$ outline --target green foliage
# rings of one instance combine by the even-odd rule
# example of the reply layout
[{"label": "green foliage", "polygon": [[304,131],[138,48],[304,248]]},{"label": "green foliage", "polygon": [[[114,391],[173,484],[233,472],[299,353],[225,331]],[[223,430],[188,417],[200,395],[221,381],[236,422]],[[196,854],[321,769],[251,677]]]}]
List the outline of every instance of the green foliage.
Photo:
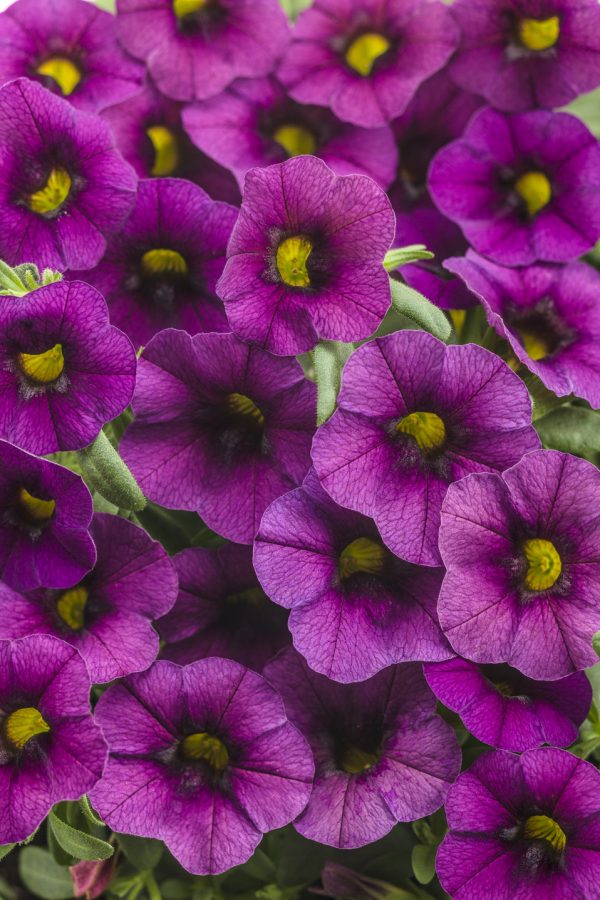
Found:
[{"label": "green foliage", "polygon": [[287,15],[293,22],[302,11],[312,5],[313,0],[280,0],[282,6]]},{"label": "green foliage", "polygon": [[450,339],[452,332],[451,326],[444,312],[433,304],[424,296],[404,283],[391,279],[392,303],[395,310],[412,321],[419,327],[445,342]]},{"label": "green foliage", "polygon": [[159,863],[164,850],[164,846],[162,842],[148,838],[141,838],[136,836],[124,834],[116,834],[119,846],[128,860],[137,870],[145,872],[153,870]]},{"label": "green foliage", "polygon": [[36,846],[29,846],[22,849],[19,856],[19,875],[26,888],[37,897],[47,900],[64,900],[73,896],[73,883],[68,869],[57,864],[47,850]]},{"label": "green foliage", "polygon": [[102,860],[110,858],[114,852],[114,847],[107,842],[75,827],[67,822],[59,813],[60,807],[55,807],[50,813],[48,819],[48,826],[55,840],[65,853],[77,860]]},{"label": "green foliage", "polygon": [[120,509],[136,511],[143,510],[147,501],[129,469],[119,455],[104,432],[100,431],[96,439],[90,445],[79,452],[83,470],[87,480],[92,488],[108,501]]},{"label": "green foliage", "polygon": [[337,397],[341,384],[342,370],[353,349],[353,345],[339,342],[323,341],[317,345],[313,353],[313,360],[317,390],[317,425],[323,424],[332,414],[335,409]]},{"label": "green foliage", "polygon": [[600,414],[590,409],[580,406],[565,406],[555,409],[536,421],[536,428],[544,446],[573,454],[588,459],[593,459],[600,451]]},{"label": "green foliage", "polygon": [[434,258],[434,254],[428,250],[424,244],[416,244],[392,249],[387,252],[383,264],[385,269],[389,272],[393,272],[399,267],[423,260]]},{"label": "green foliage", "polygon": [[4,859],[12,850],[17,844],[11,843],[12,844],[0,845],[0,860]]}]

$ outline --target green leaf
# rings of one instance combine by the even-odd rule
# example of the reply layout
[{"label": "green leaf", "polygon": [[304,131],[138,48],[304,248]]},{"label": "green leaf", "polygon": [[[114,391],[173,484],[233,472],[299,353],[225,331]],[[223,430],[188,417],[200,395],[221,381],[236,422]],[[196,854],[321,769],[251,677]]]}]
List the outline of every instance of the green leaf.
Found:
[{"label": "green leaf", "polygon": [[425,885],[432,881],[435,875],[435,868],[436,846],[418,844],[413,847],[411,860],[413,870],[415,877],[419,883]]},{"label": "green leaf", "polygon": [[600,414],[584,407],[562,406],[552,411],[536,421],[536,428],[544,445],[565,452],[588,458],[600,452]]},{"label": "green leaf", "polygon": [[384,259],[383,264],[386,271],[391,272],[402,266],[422,260],[434,258],[434,254],[428,250],[424,244],[416,244],[392,249],[387,252]]},{"label": "green leaf", "polygon": [[353,350],[353,345],[337,342],[325,341],[318,344],[313,354],[317,388],[317,425],[323,424],[334,412],[340,387],[343,367]]},{"label": "green leaf", "polygon": [[449,341],[452,331],[450,323],[442,311],[421,294],[404,283],[391,279],[392,303],[396,311],[415,322],[419,327],[445,342]]},{"label": "green leaf", "polygon": [[6,857],[16,845],[15,843],[4,845],[0,845],[0,860]]},{"label": "green leaf", "polygon": [[288,16],[293,22],[301,12],[312,4],[313,0],[280,0],[281,5]]},{"label": "green leaf", "polygon": [[48,821],[57,842],[66,853],[79,860],[101,860],[110,858],[114,852],[114,847],[109,843],[77,829],[63,821],[53,809],[49,815]]},{"label": "green leaf", "polygon": [[105,823],[99,818],[92,806],[86,794],[79,800],[80,807],[85,817],[91,825],[98,827],[104,827]]},{"label": "green leaf", "polygon": [[526,385],[531,396],[533,405],[533,412],[532,416],[534,423],[548,415],[549,413],[565,404],[569,401],[570,397],[558,397],[544,386],[540,379],[528,370],[521,364],[516,371],[518,375]]},{"label": "green leaf", "polygon": [[68,869],[58,865],[47,850],[36,846],[29,846],[22,849],[19,856],[19,874],[24,886],[36,896],[48,900],[66,900],[74,895],[73,883]]},{"label": "green leaf", "polygon": [[96,439],[88,446],[79,451],[80,456],[85,474],[91,485],[99,494],[119,508],[127,510],[142,511],[146,505],[146,500],[134,477],[103,431],[100,431]]},{"label": "green leaf", "polygon": [[161,893],[163,900],[189,900],[191,892],[190,884],[176,879],[168,879],[161,883],[160,886]]},{"label": "green leaf", "polygon": [[151,871],[156,867],[164,851],[164,846],[161,841],[120,833],[116,835],[118,842],[126,857],[133,866],[140,871]]},{"label": "green leaf", "polygon": [[592,645],[595,652],[600,658],[600,631],[597,631],[594,635],[592,639]]}]

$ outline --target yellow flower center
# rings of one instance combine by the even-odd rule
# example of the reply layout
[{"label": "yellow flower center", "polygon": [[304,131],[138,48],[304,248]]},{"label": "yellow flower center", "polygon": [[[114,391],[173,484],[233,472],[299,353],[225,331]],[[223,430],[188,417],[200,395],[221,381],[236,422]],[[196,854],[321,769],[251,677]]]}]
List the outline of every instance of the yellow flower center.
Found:
[{"label": "yellow flower center", "polygon": [[375,32],[361,33],[348,47],[345,54],[345,59],[348,65],[363,77],[368,77],[372,72],[375,62],[390,49],[390,42],[382,35]]},{"label": "yellow flower center", "polygon": [[15,749],[22,749],[30,739],[40,734],[50,732],[50,727],[44,719],[39,710],[33,707],[25,707],[16,710],[7,717],[4,724],[4,728],[5,736]]},{"label": "yellow flower center", "polygon": [[524,328],[518,328],[517,331],[522,340],[524,348],[530,358],[535,361],[540,360],[548,356],[550,352],[550,348],[546,340],[532,331]]},{"label": "yellow flower center", "polygon": [[379,574],[383,571],[386,555],[385,548],[379,543],[365,537],[361,537],[348,544],[339,556],[339,567],[340,579],[345,580],[357,573]]},{"label": "yellow flower center", "polygon": [[70,96],[81,82],[82,76],[81,72],[77,66],[69,59],[64,57],[56,56],[46,60],[39,65],[36,70],[38,74],[44,76],[52,78],[59,88],[64,96]]},{"label": "yellow flower center", "polygon": [[178,251],[167,249],[154,249],[144,253],[141,259],[141,269],[144,275],[149,276],[155,276],[167,274],[172,275],[183,275],[187,274],[188,270],[187,264],[184,258]]},{"label": "yellow flower center", "polygon": [[339,761],[340,768],[345,772],[349,774],[359,774],[372,768],[377,762],[379,757],[377,753],[367,751],[354,747],[350,746],[345,748]]},{"label": "yellow flower center", "polygon": [[519,177],[515,183],[514,188],[518,195],[524,202],[529,216],[533,217],[541,210],[548,205],[552,198],[552,189],[551,184],[548,178],[544,173],[537,171],[532,171],[526,173]]},{"label": "yellow flower center", "polygon": [[525,821],[524,832],[524,836],[529,839],[534,840],[545,840],[558,854],[565,850],[567,841],[565,833],[561,827],[556,821],[549,817],[544,815],[535,815],[530,817]]},{"label": "yellow flower center", "polygon": [[273,139],[285,150],[289,157],[301,155],[314,155],[317,145],[314,135],[306,128],[296,125],[284,125],[277,128],[273,135]]},{"label": "yellow flower center", "polygon": [[181,743],[180,747],[183,758],[187,760],[203,760],[217,772],[222,772],[228,764],[229,760],[229,755],[227,749],[222,741],[216,737],[207,733],[195,733],[186,737]]},{"label": "yellow flower center", "polygon": [[260,428],[264,428],[265,420],[264,415],[258,406],[247,396],[239,393],[230,393],[226,399],[226,405],[229,412],[253,420]]},{"label": "yellow flower center", "polygon": [[22,511],[26,514],[27,518],[34,523],[44,523],[50,520],[54,514],[56,506],[55,499],[45,500],[36,497],[29,493],[25,488],[21,488],[18,497],[18,501]]},{"label": "yellow flower center", "polygon": [[43,188],[32,194],[27,199],[27,204],[32,211],[38,214],[48,216],[58,211],[67,199],[71,190],[72,183],[70,175],[65,169],[58,167],[51,170],[46,183]]},{"label": "yellow flower center", "polygon": [[535,538],[524,541],[523,552],[528,563],[528,567],[525,577],[525,584],[528,589],[534,591],[543,591],[552,587],[560,576],[562,571],[562,561],[552,542],[544,539]]},{"label": "yellow flower center", "polygon": [[177,18],[181,19],[189,15],[192,15],[202,10],[207,4],[208,0],[173,0],[173,9]]},{"label": "yellow flower center", "polygon": [[531,50],[538,51],[542,51],[551,48],[557,43],[560,33],[560,21],[558,16],[553,16],[543,20],[527,18],[522,19],[518,25],[518,34],[522,45]]},{"label": "yellow flower center", "polygon": [[84,587],[77,587],[66,591],[60,595],[56,603],[56,611],[63,622],[70,628],[75,631],[81,630],[84,625],[86,604],[89,596],[88,590]]},{"label": "yellow flower center", "polygon": [[154,177],[162,177],[171,175],[176,171],[180,160],[179,147],[176,135],[171,130],[164,126],[160,125],[156,125],[148,128],[146,133],[152,144],[155,156],[153,165],[151,169],[151,175]]},{"label": "yellow flower center", "polygon": [[426,451],[433,451],[442,447],[446,438],[446,430],[444,422],[437,414],[430,412],[413,412],[402,419],[395,427],[398,432],[412,436],[421,450]]},{"label": "yellow flower center", "polygon": [[21,369],[24,374],[33,381],[39,384],[48,384],[57,380],[63,372],[64,366],[64,358],[61,344],[58,343],[48,350],[38,354],[20,353],[18,356],[18,362]]},{"label": "yellow flower center", "polygon": [[313,248],[312,240],[303,235],[299,235],[284,239],[277,248],[276,263],[278,271],[284,283],[293,287],[309,287],[311,282],[307,269],[307,262]]}]

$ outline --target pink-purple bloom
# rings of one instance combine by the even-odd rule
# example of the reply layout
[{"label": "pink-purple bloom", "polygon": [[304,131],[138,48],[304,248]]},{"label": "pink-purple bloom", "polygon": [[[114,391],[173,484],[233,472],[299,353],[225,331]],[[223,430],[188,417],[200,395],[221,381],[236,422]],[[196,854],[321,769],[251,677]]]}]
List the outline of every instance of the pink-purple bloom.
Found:
[{"label": "pink-purple bloom", "polygon": [[183,668],[165,660],[155,663],[147,672],[129,677],[108,688],[96,706],[96,717],[109,744],[110,758],[103,777],[89,797],[107,824],[116,831],[161,839],[184,868],[196,874],[218,874],[249,859],[264,833],[288,824],[304,809],[310,793],[314,769],[311,751],[300,733],[289,723],[280,697],[261,676],[228,659],[205,659]]}]

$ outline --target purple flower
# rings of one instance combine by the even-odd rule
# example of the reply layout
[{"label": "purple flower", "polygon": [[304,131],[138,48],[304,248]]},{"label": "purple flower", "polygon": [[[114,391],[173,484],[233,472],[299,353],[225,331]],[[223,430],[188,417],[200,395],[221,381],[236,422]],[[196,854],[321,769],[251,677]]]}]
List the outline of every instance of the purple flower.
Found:
[{"label": "purple flower", "polygon": [[285,49],[289,38],[289,30],[286,18],[277,0],[155,0],[150,6],[147,0],[117,0],[117,33],[125,49],[134,56],[146,62],[149,72],[162,93],[177,100],[203,100],[216,95],[236,78],[266,75]]},{"label": "purple flower", "polygon": [[474,90],[497,108],[510,111],[522,111],[536,107],[550,108],[564,106],[581,94],[600,85],[600,10],[595,0],[512,0],[490,0],[475,4],[469,0],[458,0],[451,8],[462,35],[458,51],[450,66],[451,76],[467,90]]},{"label": "purple flower", "polygon": [[51,93],[35,82],[22,78],[5,85],[0,91],[0,256],[11,265],[31,262],[62,271],[67,268],[89,269],[96,265],[106,249],[106,237],[120,228],[133,205],[137,182],[136,175],[116,150],[108,126],[97,117],[74,109],[67,101]]},{"label": "purple flower", "polygon": [[95,714],[109,744],[110,756],[103,778],[89,795],[96,810],[113,830],[161,839],[186,870],[198,874],[217,874],[248,860],[265,832],[285,826],[302,811],[310,794],[314,763],[307,743],[287,719],[281,699],[261,676],[228,659],[210,658],[183,668],[166,661],[156,662],[145,674],[130,676],[107,690],[98,703]]},{"label": "purple flower", "polygon": [[0,578],[16,590],[30,590],[38,587],[69,588],[84,576],[94,564],[96,556],[94,545],[88,531],[93,511],[91,495],[80,477],[66,468],[36,457],[0,439]]},{"label": "purple flower", "polygon": [[254,562],[259,580],[272,600],[291,610],[289,625],[296,649],[305,657],[310,668],[338,682],[363,681],[390,665],[406,661],[447,659],[453,654],[440,630],[436,609],[441,580],[441,571],[416,567],[402,562],[383,546],[379,533],[370,519],[337,506],[328,498],[312,472],[300,488],[280,497],[265,512],[255,541]]},{"label": "purple flower", "polygon": [[597,514],[600,497],[600,472],[587,461],[556,451],[537,451],[526,454],[521,461],[504,473],[477,474],[451,486],[443,504],[439,544],[446,571],[438,606],[439,619],[456,652],[478,663],[508,663],[528,677],[541,680],[559,678],[597,662],[591,639],[600,626],[598,599],[600,588],[600,526]]},{"label": "purple flower", "polygon": [[591,266],[578,262],[562,266],[541,265],[520,269],[510,269],[499,266],[470,251],[465,258],[448,260],[444,267],[458,275],[481,301],[489,323],[510,345],[515,356],[553,392],[561,397],[573,393],[585,399],[595,408],[600,408],[600,307],[597,300],[600,295],[600,274]]},{"label": "purple flower", "polygon": [[307,738],[313,750],[316,767],[314,788],[307,807],[293,825],[303,836],[320,843],[345,849],[359,847],[383,837],[399,821],[407,821],[429,815],[443,804],[448,788],[460,770],[460,751],[453,731],[435,712],[435,699],[426,684],[419,665],[407,664],[389,667],[367,681],[353,685],[341,685],[311,671],[299,654],[290,648],[281,652],[265,671],[266,676],[282,694],[289,718]]},{"label": "purple flower", "polygon": [[441,504],[450,484],[470,473],[507,468],[541,443],[531,424],[531,402],[524,384],[499,357],[476,345],[448,346],[426,333],[403,331],[369,342],[356,351],[345,366],[337,411],[317,432],[313,443],[313,463],[323,486],[336,502],[373,518],[386,545],[401,558],[417,564],[433,566],[441,565],[437,544]]},{"label": "purple flower", "polygon": [[563,750],[551,748],[528,750],[520,756],[503,751],[493,751],[480,756],[469,770],[461,774],[449,792],[446,807],[449,831],[437,853],[437,871],[442,885],[454,900],[480,900],[484,898],[519,898],[535,900],[590,900],[597,895],[598,869],[600,862],[600,772],[591,764]]},{"label": "purple flower", "polygon": [[173,559],[179,579],[179,595],[173,610],[158,622],[159,632],[165,643],[160,655],[182,665],[211,656],[219,656],[232,659],[260,673],[267,662],[275,656],[279,649],[289,642],[286,613],[270,601],[260,586],[253,568],[251,547],[228,543],[216,549],[194,548],[180,552]]},{"label": "purple flower", "polygon": [[135,420],[124,435],[120,451],[147,496],[164,507],[196,511],[211,529],[233,541],[251,544],[265,508],[272,500],[299,484],[310,466],[310,443],[314,430],[316,399],[315,385],[304,378],[301,366],[294,360],[281,359],[243,343],[231,334],[199,334],[194,337],[169,328],[152,339],[141,359],[133,405]]},{"label": "purple flower", "polygon": [[340,120],[367,127],[375,127],[390,121],[404,111],[419,85],[428,77],[443,67],[453,51],[458,39],[458,31],[449,13],[442,4],[417,0],[319,0],[301,15],[293,31],[293,40],[277,73],[292,97],[300,102],[329,106]]},{"label": "purple flower", "polygon": [[374,333],[390,305],[389,280],[382,263],[394,236],[394,215],[386,195],[371,179],[361,175],[336,176],[322,160],[306,155],[266,168],[251,170],[246,177],[241,210],[230,240],[226,268],[217,286],[233,330],[243,339],[254,341],[278,355],[295,355],[312,349],[320,338],[353,342]]},{"label": "purple flower", "polygon": [[19,638],[32,634],[51,634],[74,646],[85,659],[92,683],[104,683],[147,668],[156,658],[159,647],[158,636],[150,623],[170,610],[177,596],[177,577],[174,567],[163,548],[133,523],[117,516],[95,514],[90,531],[98,553],[95,567],[73,587],[60,591],[42,588],[25,596],[16,593],[0,583],[0,637]]},{"label": "purple flower", "polygon": [[577,739],[579,727],[586,717],[590,708],[592,693],[590,682],[584,673],[578,672],[558,681],[533,681],[507,665],[480,666],[468,660],[455,658],[444,662],[424,664],[424,673],[429,686],[444,705],[459,714],[467,729],[480,741],[503,750],[524,751],[546,744],[567,747]]},{"label": "purple flower", "polygon": [[224,93],[208,101],[188,106],[183,113],[183,124],[192,140],[202,151],[235,174],[242,187],[248,169],[283,162],[289,157],[311,154],[324,160],[337,175],[360,174],[371,176],[385,190],[395,177],[398,156],[391,130],[386,127],[367,129],[342,123],[327,109],[300,104],[288,98],[284,90],[273,77],[261,79],[245,79],[237,81]]},{"label": "purple flower", "polygon": [[84,662],[75,650],[53,636],[37,635],[16,641],[0,641],[0,803],[2,810],[0,821],[0,845],[26,840],[39,826],[54,804],[67,800],[76,800],[91,789],[101,776],[106,761],[107,749],[100,728],[93,721],[89,702],[90,683]]},{"label": "purple flower", "polygon": [[0,436],[34,453],[47,454],[62,450],[77,450],[89,444],[106,423],[121,413],[130,402],[135,384],[136,360],[132,345],[124,334],[109,324],[108,310],[102,296],[92,287],[82,282],[63,282],[49,284],[22,297],[2,297],[0,304]]},{"label": "purple flower", "polygon": [[48,89],[66,98],[76,107],[92,112],[130,96],[138,90],[143,76],[143,68],[124,53],[116,40],[113,16],[81,0],[16,0],[0,18],[0,83],[24,76],[39,81]]},{"label": "purple flower", "polygon": [[568,114],[539,111],[510,115],[486,108],[475,114],[462,137],[440,150],[434,158],[429,171],[429,191],[440,211],[457,223],[474,249],[499,263],[510,266],[529,265],[536,261],[565,262],[587,252],[600,237],[600,208],[594,199],[600,186],[600,150],[597,140],[580,120]]},{"label": "purple flower", "polygon": [[227,204],[212,200],[200,187],[180,179],[164,178],[141,180],[135,207],[123,230],[109,241],[106,255],[97,267],[85,276],[104,296],[108,303],[113,324],[123,329],[137,346],[146,344],[158,331],[169,326],[179,327],[193,334],[202,331],[229,331],[223,306],[213,290],[223,270],[228,239],[237,216],[237,210]]}]

